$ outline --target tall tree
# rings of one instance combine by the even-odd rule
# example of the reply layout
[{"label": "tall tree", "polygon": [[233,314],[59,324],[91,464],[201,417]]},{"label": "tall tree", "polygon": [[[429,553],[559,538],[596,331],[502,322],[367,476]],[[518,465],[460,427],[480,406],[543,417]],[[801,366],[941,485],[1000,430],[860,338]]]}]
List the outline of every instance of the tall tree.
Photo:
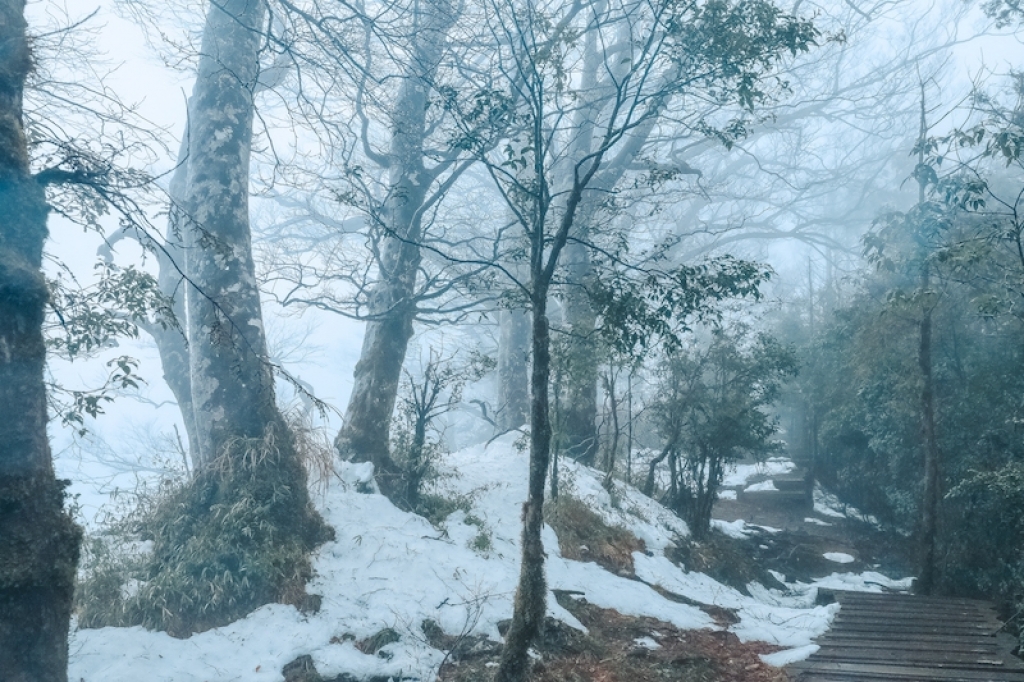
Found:
[{"label": "tall tree", "polygon": [[450,166],[448,162],[429,168],[425,164],[430,127],[427,112],[447,33],[457,16],[455,7],[445,0],[431,0],[417,6],[412,33],[411,54],[391,114],[391,141],[385,163],[389,173],[387,195],[379,214],[384,234],[378,266],[378,277],[370,294],[367,325],[343,426],[335,440],[335,447],[343,458],[374,462],[377,483],[386,495],[395,496],[401,488],[402,469],[390,456],[390,426],[403,364],[417,314],[417,279],[422,259],[420,244],[423,239],[428,204],[433,203],[432,186]]},{"label": "tall tree", "polygon": [[[475,153],[516,219],[528,245],[527,277],[516,280],[531,309],[531,417],[528,495],[523,507],[522,562],[512,618],[495,678],[499,682],[519,682],[529,676],[528,651],[544,619],[547,595],[541,537],[545,483],[550,460],[552,431],[549,407],[550,351],[549,294],[584,203],[596,190],[593,183],[606,162],[627,145],[631,133],[659,114],[667,99],[711,90],[730,93],[725,99],[751,106],[769,96],[761,78],[786,53],[807,50],[818,35],[813,27],[761,1],[711,4],[618,0],[583,6],[495,0],[484,5],[496,45],[487,72],[501,74],[494,87],[450,104],[463,124],[463,145]],[[593,94],[580,91],[573,76],[579,53],[579,37],[594,31],[604,49],[598,53],[607,93],[600,101],[601,114],[587,119],[595,141],[582,156],[571,157],[559,140],[572,139],[581,130],[571,114]],[[689,288],[687,272],[668,283],[653,275],[646,281],[663,310],[699,297]],[[506,122],[496,146],[472,124],[482,119]],[[506,263],[496,264],[514,278]]]},{"label": "tall tree", "polygon": [[47,407],[44,374],[46,355],[42,327],[49,291],[41,268],[46,237],[48,207],[43,185],[31,176],[23,110],[24,86],[33,64],[22,0],[4,0],[0,5],[0,145],[0,377],[0,410],[4,415],[0,429],[0,673],[10,682],[63,682],[67,680],[67,639],[81,533],[63,507],[64,483],[56,480],[46,431]]},{"label": "tall tree", "polygon": [[172,229],[167,241],[182,237],[185,264],[171,264],[186,291],[187,371],[177,370],[181,393],[189,386],[195,428],[192,475],[139,518],[154,544],[142,570],[143,587],[91,624],[146,625],[182,636],[229,622],[270,601],[298,602],[309,571],[308,553],[328,534],[310,502],[305,472],[294,436],[276,403],[274,367],[269,359],[251,243],[249,206],[250,166],[256,93],[260,82],[260,55],[267,33],[265,0],[213,0],[208,4],[195,83],[188,107],[189,117],[180,174],[172,188]]}]

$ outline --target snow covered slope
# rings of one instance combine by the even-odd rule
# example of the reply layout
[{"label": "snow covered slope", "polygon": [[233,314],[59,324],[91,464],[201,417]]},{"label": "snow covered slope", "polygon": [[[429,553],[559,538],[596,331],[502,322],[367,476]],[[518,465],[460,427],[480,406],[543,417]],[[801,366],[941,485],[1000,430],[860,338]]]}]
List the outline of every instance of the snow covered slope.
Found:
[{"label": "snow covered slope", "polygon": [[[138,627],[72,631],[70,677],[77,682],[179,682],[280,681],[282,666],[307,653],[325,677],[346,673],[358,678],[383,675],[431,681],[445,654],[427,644],[421,623],[432,619],[449,635],[478,634],[499,640],[497,623],[510,617],[519,561],[520,507],[526,492],[527,454],[516,450],[512,434],[485,445],[476,445],[447,456],[440,464],[439,492],[469,500],[471,511],[456,511],[439,530],[421,517],[398,510],[380,495],[355,492],[372,474],[367,465],[343,464],[318,500],[323,516],[336,530],[336,539],[320,548],[314,560],[316,575],[307,591],[322,596],[322,610],[306,617],[290,606],[268,605],[233,624],[180,640]],[[688,572],[666,559],[664,550],[688,532],[686,525],[670,512],[629,486],[618,484],[613,497],[601,487],[602,473],[566,462],[560,472],[565,492],[583,500],[607,522],[625,527],[645,542],[649,554],[634,553],[637,580],[615,575],[600,566],[562,558],[554,531],[545,529],[549,589],[580,592],[590,603],[629,615],[650,616],[687,629],[716,628],[713,620],[701,609],[665,598],[652,585],[697,602],[735,610],[740,621],[730,627],[743,641],[758,640],[796,648],[791,654],[770,659],[779,663],[811,654],[810,641],[826,629],[838,606],[814,606],[817,584],[794,584],[786,593],[751,584],[748,596],[699,573]],[[849,574],[832,574],[825,584],[876,590],[880,584],[901,585],[875,573],[869,579]],[[361,652],[354,643],[390,627],[401,637],[374,655]],[[551,596],[548,601],[549,614],[578,629],[584,627]]]}]

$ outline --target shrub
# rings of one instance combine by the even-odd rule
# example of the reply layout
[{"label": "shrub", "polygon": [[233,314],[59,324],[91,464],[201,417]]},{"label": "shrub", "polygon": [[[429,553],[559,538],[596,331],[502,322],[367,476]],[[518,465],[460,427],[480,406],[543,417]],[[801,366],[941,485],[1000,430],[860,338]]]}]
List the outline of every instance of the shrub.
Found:
[{"label": "shrub", "polygon": [[[76,598],[81,627],[141,625],[180,637],[228,623],[269,602],[308,604],[303,588],[311,573],[308,553],[332,534],[309,504],[304,470],[290,441],[280,448],[271,432],[263,439],[236,440],[217,459],[184,482],[166,485],[113,529],[107,542],[92,542]],[[151,543],[150,552],[131,555],[115,548],[136,539]]]}]

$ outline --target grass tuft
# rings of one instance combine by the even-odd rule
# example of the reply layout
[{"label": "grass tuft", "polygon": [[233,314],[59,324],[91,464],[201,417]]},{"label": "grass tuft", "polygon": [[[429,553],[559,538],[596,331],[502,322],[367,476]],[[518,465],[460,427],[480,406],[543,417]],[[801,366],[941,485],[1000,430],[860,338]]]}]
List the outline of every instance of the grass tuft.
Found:
[{"label": "grass tuft", "polygon": [[[309,504],[305,471],[291,439],[281,445],[270,432],[262,439],[240,439],[230,443],[216,460],[185,481],[162,486],[158,494],[146,499],[105,536],[90,541],[75,601],[80,628],[140,625],[183,637],[231,622],[270,602],[289,603],[305,609],[312,603],[303,587],[311,575],[309,552],[333,534]],[[142,551],[125,551],[126,547],[138,547],[142,541]]]}]

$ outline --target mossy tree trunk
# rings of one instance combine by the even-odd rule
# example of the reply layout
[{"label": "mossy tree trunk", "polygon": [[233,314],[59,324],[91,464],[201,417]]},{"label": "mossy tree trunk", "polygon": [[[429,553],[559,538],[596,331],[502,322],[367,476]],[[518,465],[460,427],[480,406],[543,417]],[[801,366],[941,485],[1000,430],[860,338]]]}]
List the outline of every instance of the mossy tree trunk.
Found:
[{"label": "mossy tree trunk", "polygon": [[44,378],[45,350],[42,327],[49,291],[41,269],[48,209],[43,189],[30,175],[23,119],[22,99],[25,81],[32,65],[23,0],[0,0],[0,141],[0,415],[0,557],[0,677],[7,682],[65,682],[67,678],[67,640],[81,533],[63,507],[63,484],[55,478],[46,431],[47,411]]},{"label": "mossy tree trunk", "polygon": [[269,363],[251,245],[248,198],[250,156],[259,61],[258,55],[266,8],[264,0],[227,0],[210,3],[203,35],[198,73],[190,103],[188,167],[182,201],[186,219],[187,273],[193,286],[188,297],[188,328],[192,401],[196,423],[198,453],[192,453],[198,469],[208,465],[236,438],[262,439],[267,427],[283,431],[283,420],[276,406],[273,374]]},{"label": "mossy tree trunk", "polygon": [[515,597],[513,616],[505,641],[498,670],[493,682],[519,682],[525,679],[529,661],[529,647],[540,633],[546,611],[547,592],[542,532],[544,521],[544,491],[550,459],[552,430],[550,420],[548,387],[550,371],[550,349],[549,326],[546,310],[547,283],[535,276],[535,294],[532,301],[531,331],[532,335],[530,461],[529,466],[528,496],[523,506],[523,529],[521,539],[521,569]]}]

